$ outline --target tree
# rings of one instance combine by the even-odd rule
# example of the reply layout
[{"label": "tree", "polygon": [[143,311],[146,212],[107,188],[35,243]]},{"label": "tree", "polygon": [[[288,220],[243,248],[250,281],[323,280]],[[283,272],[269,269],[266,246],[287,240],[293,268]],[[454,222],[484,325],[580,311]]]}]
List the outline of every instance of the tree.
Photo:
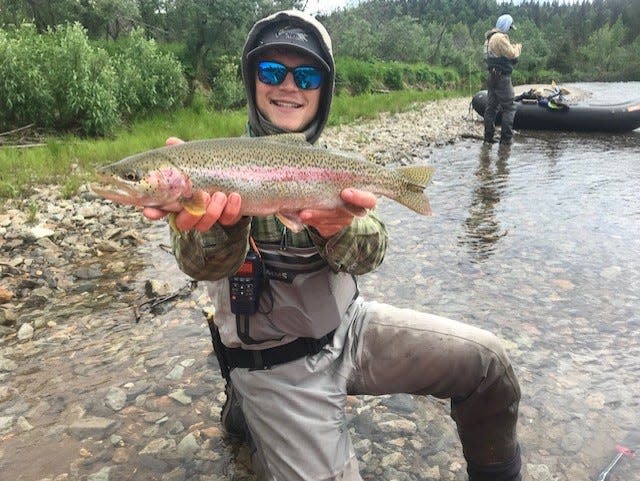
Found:
[{"label": "tree", "polygon": [[124,34],[127,34],[140,23],[140,14],[136,0],[82,0],[81,3],[83,7],[81,14],[81,21],[83,25],[87,30],[90,37],[95,38],[102,38],[116,40]]},{"label": "tree", "polygon": [[382,60],[393,60],[405,62],[422,62],[426,61],[427,51],[425,44],[425,32],[421,25],[413,18],[406,16],[402,16],[393,18],[381,25],[377,36],[378,40],[377,57]]},{"label": "tree", "polygon": [[349,57],[362,60],[372,60],[376,54],[376,50],[374,30],[369,21],[355,14],[350,10],[340,17],[332,17],[325,21],[327,29],[331,35],[334,48],[335,55],[340,56]]},{"label": "tree", "polygon": [[579,53],[583,58],[582,64],[590,66],[590,76],[589,80],[616,80],[620,72],[625,69],[627,60],[627,54],[624,48],[622,48],[623,40],[626,34],[626,29],[620,20],[611,26],[605,25],[593,33],[589,38],[586,46],[580,48]]}]

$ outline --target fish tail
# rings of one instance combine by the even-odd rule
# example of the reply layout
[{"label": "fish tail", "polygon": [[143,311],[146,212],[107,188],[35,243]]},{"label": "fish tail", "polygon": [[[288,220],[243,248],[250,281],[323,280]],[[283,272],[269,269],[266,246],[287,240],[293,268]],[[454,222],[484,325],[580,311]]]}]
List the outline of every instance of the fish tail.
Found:
[{"label": "fish tail", "polygon": [[435,170],[432,166],[406,166],[396,169],[397,173],[402,177],[406,184],[399,194],[396,200],[400,203],[420,214],[427,215],[431,215],[431,210],[429,201],[424,191]]}]

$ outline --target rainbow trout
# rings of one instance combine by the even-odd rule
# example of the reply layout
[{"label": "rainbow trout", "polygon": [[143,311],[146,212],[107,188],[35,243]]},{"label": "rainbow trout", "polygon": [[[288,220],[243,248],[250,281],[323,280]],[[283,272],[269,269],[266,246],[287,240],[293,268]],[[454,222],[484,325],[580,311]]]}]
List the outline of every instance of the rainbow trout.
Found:
[{"label": "rainbow trout", "polygon": [[277,215],[285,225],[296,232],[303,228],[297,213],[306,208],[330,209],[342,206],[349,208],[341,199],[340,192],[349,187],[372,192],[392,199],[423,215],[429,215],[431,211],[427,197],[423,192],[433,173],[433,168],[428,166],[410,166],[393,169],[384,168],[366,160],[360,155],[316,147],[306,142],[304,134],[280,134],[275,136],[226,138],[186,142],[133,155],[99,170],[100,182],[91,186],[96,194],[119,203],[139,206],[159,207],[178,200],[193,215],[202,215],[206,207],[197,192],[238,192],[242,199],[241,210],[243,215],[254,216]]}]

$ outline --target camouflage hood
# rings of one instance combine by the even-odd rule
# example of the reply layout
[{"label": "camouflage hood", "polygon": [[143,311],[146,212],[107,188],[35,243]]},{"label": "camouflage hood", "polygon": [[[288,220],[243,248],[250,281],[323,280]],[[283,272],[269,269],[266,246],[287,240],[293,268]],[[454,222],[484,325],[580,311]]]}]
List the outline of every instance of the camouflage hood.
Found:
[{"label": "camouflage hood", "polygon": [[260,38],[265,29],[280,25],[301,28],[314,36],[321,52],[319,59],[328,70],[327,80],[322,87],[321,101],[317,115],[304,131],[307,141],[315,143],[320,136],[326,124],[329,114],[335,82],[335,65],[330,37],[324,26],[311,16],[297,10],[289,10],[278,12],[259,21],[253,26],[248,35],[242,54],[242,75],[248,103],[249,127],[252,135],[257,136],[271,135],[284,132],[263,117],[257,109],[255,99],[255,62],[248,54],[258,47]]}]

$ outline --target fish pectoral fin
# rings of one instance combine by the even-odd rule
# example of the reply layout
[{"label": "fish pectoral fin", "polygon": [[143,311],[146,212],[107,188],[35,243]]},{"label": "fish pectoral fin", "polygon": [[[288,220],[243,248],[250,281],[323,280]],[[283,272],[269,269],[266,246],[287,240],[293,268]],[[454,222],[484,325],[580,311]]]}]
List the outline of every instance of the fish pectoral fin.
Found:
[{"label": "fish pectoral fin", "polygon": [[181,199],[180,203],[189,213],[195,216],[201,216],[205,214],[206,210],[206,193],[203,191],[197,191],[189,198]]},{"label": "fish pectoral fin", "polygon": [[293,232],[296,233],[300,232],[304,226],[301,221],[299,217],[298,212],[288,211],[283,211],[275,214],[282,224]]}]

